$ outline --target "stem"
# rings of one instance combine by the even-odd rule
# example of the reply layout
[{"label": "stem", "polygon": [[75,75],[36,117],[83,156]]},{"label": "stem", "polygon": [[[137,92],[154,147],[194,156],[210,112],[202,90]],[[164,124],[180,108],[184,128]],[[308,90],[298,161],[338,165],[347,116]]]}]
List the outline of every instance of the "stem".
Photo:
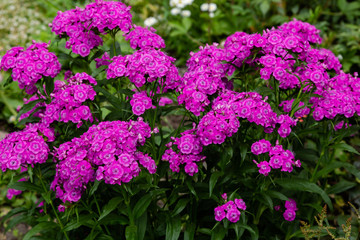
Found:
[{"label": "stem", "polygon": [[[101,214],[101,211],[99,205],[95,194],[93,195],[94,197],[95,203],[100,217]],[[104,225],[105,229],[109,236],[111,236],[111,234],[109,230],[105,224]]]},{"label": "stem", "polygon": [[[66,239],[69,240],[70,240],[65,230],[64,231],[64,227],[58,215],[51,198],[49,198],[49,202],[52,208],[58,222],[62,231],[64,234]],[[42,179],[41,171],[39,167],[38,170],[38,177],[44,190],[46,195],[48,194],[48,191]]]}]

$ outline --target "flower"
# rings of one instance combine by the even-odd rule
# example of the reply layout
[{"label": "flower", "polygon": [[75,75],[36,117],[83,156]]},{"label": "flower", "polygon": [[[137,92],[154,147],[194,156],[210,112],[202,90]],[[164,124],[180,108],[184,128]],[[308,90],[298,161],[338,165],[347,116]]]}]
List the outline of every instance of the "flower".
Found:
[{"label": "flower", "polygon": [[177,15],[181,13],[181,9],[179,8],[172,8],[170,11],[171,14],[173,15]]},{"label": "flower", "polygon": [[191,11],[189,10],[182,10],[181,12],[181,16],[186,17],[190,17],[191,15]]},{"label": "flower", "polygon": [[296,212],[292,209],[287,209],[283,214],[284,219],[287,221],[292,221],[294,220],[296,216]]}]

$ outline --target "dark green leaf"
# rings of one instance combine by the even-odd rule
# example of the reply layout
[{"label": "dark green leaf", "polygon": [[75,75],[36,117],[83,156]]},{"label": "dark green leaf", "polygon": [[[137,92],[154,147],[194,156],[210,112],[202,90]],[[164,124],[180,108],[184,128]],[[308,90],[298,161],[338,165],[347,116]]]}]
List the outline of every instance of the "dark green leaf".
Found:
[{"label": "dark green leaf", "polygon": [[91,75],[92,77],[96,77],[97,76],[107,68],[109,67],[107,65],[103,65],[99,67],[100,68],[95,69]]},{"label": "dark green leaf", "polygon": [[354,187],[359,184],[355,183],[357,182],[354,182],[347,181],[343,179],[338,183],[333,186],[332,186],[325,191],[329,194],[337,194],[345,191]]},{"label": "dark green leaf", "polygon": [[53,79],[49,77],[45,77],[45,88],[47,96],[51,96],[49,95],[53,92],[54,88],[54,79]]},{"label": "dark green leaf", "polygon": [[333,206],[330,199],[324,190],[323,190],[317,185],[313,183],[309,182],[309,180],[297,178],[292,178],[294,179],[277,179],[275,182],[281,186],[287,189],[303,191],[319,194],[329,207],[332,211],[333,207]]},{"label": "dark green leaf", "polygon": [[56,223],[52,222],[40,222],[40,223],[31,228],[25,235],[23,239],[24,240],[28,240],[33,236],[38,233],[44,230],[47,230],[58,227],[58,225]]},{"label": "dark green leaf", "polygon": [[39,100],[35,100],[28,103],[23,106],[20,110],[18,114],[18,118],[19,117],[23,114],[28,112],[34,108],[37,103],[45,101],[42,99],[37,99]]},{"label": "dark green leaf", "polygon": [[100,216],[98,220],[99,221],[106,216],[111,212],[123,201],[123,197],[115,197],[113,198],[109,201],[107,205],[105,205]]},{"label": "dark green leaf", "polygon": [[359,155],[360,155],[360,154],[356,149],[349,145],[345,143],[340,143],[330,146],[336,149],[340,149],[345,150],[351,153],[353,153]]},{"label": "dark green leaf", "polygon": [[150,193],[148,193],[139,200],[136,204],[133,210],[133,215],[135,219],[139,218],[147,209],[150,204],[152,200],[152,197]]},{"label": "dark green leaf", "polygon": [[176,240],[179,238],[181,230],[181,221],[180,216],[175,216],[177,217],[170,217],[167,219],[166,228],[166,240]]},{"label": "dark green leaf", "polygon": [[147,212],[145,212],[135,221],[137,226],[138,226],[137,232],[137,236],[138,236],[137,240],[143,240],[145,236],[147,225]]},{"label": "dark green leaf", "polygon": [[186,223],[184,234],[184,240],[194,240],[196,228],[196,224],[194,223],[188,223],[190,222]]},{"label": "dark green leaf", "polygon": [[106,90],[98,86],[94,86],[94,90],[97,92],[101,92],[111,104],[115,107],[119,107],[121,105],[121,101],[112,94],[110,93]]},{"label": "dark green leaf", "polygon": [[100,183],[100,181],[95,180],[95,181],[89,192],[89,196],[92,196],[96,190],[97,190]]},{"label": "dark green leaf", "polygon": [[21,181],[23,182],[15,182],[9,185],[8,187],[14,189],[23,191],[30,190],[28,191],[33,191],[38,193],[42,193],[43,192],[43,188],[39,186],[29,182],[25,182]]},{"label": "dark green leaf", "polygon": [[276,191],[275,191],[270,190],[266,191],[266,194],[270,196],[271,197],[279,199],[284,201],[288,201],[289,200],[288,197],[285,196],[285,195],[281,193]]},{"label": "dark green leaf", "polygon": [[25,211],[29,210],[23,207],[17,207],[19,208],[15,208],[9,211],[6,215],[2,217],[0,222],[4,222],[9,218],[13,216],[22,212],[27,212]]},{"label": "dark green leaf", "polygon": [[221,172],[214,172],[211,176],[209,182],[209,197],[213,196],[212,195],[213,190],[217,182],[219,177],[220,177],[225,173]]},{"label": "dark green leaf", "polygon": [[172,212],[172,216],[175,216],[181,212],[187,205],[190,200],[187,198],[183,198],[179,200],[176,205],[173,211]]},{"label": "dark green leaf", "polygon": [[13,82],[13,80],[12,75],[10,75],[5,82],[3,86],[4,88]]},{"label": "dark green leaf", "polygon": [[137,226],[133,225],[129,225],[131,226],[127,226],[125,232],[125,234],[126,240],[137,240]]},{"label": "dark green leaf", "polygon": [[64,227],[64,231],[68,231],[76,229],[83,225],[88,224],[86,223],[90,221],[97,215],[94,213],[91,214],[83,215],[78,218],[80,219],[76,219],[76,218],[71,221]]}]

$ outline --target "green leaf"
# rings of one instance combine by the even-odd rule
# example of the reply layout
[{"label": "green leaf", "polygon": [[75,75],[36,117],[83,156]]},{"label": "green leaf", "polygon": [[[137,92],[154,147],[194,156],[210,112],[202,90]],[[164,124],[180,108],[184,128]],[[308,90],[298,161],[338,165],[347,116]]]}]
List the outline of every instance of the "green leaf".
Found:
[{"label": "green leaf", "polygon": [[92,77],[96,77],[97,76],[107,68],[109,67],[107,65],[103,65],[99,67],[100,68],[95,69],[91,75]]},{"label": "green leaf", "polygon": [[345,150],[351,153],[353,153],[359,155],[360,155],[360,154],[356,149],[349,145],[345,143],[337,143],[339,144],[335,144],[330,147],[332,147],[336,149],[340,149]]},{"label": "green leaf", "polygon": [[137,226],[133,225],[129,225],[131,226],[127,226],[125,230],[125,234],[126,240],[137,240]]},{"label": "green leaf", "polygon": [[76,229],[83,225],[84,225],[88,222],[92,220],[96,215],[97,214],[93,213],[91,214],[83,215],[78,218],[80,219],[74,219],[67,224],[64,228],[63,230],[66,231],[68,231]]},{"label": "green leaf", "polygon": [[175,216],[177,217],[168,217],[167,221],[166,222],[166,240],[176,240],[179,238],[181,230],[181,221],[180,216]]},{"label": "green leaf", "polygon": [[149,193],[148,193],[139,200],[136,204],[133,210],[133,215],[135,219],[139,218],[147,209],[150,204],[152,200],[152,195]]},{"label": "green leaf", "polygon": [[173,211],[172,216],[173,217],[180,213],[187,205],[190,200],[187,198],[183,198],[179,200],[176,205]]},{"label": "green leaf", "polygon": [[28,191],[33,191],[38,193],[42,193],[43,192],[43,188],[39,186],[29,182],[25,182],[21,181],[23,182],[16,182],[9,184],[9,186],[7,187],[14,189],[23,191],[30,190]]},{"label": "green leaf", "polygon": [[334,169],[343,167],[352,174],[356,177],[360,179],[360,172],[354,166],[349,163],[339,162],[340,161],[336,161],[329,164],[324,167],[319,171],[318,171],[314,177],[314,179],[315,181],[321,177],[322,177],[334,170]]},{"label": "green leaf", "polygon": [[265,16],[269,10],[270,8],[270,3],[266,0],[264,2],[263,0],[261,4],[260,5],[260,11],[262,12],[263,16]]},{"label": "green leaf", "polygon": [[186,32],[188,32],[190,29],[192,24],[192,20],[189,18],[184,18],[186,17],[182,18],[182,25],[183,25]]},{"label": "green leaf", "polygon": [[137,231],[137,240],[143,240],[145,236],[147,225],[147,212],[145,212],[134,222],[136,222],[136,226],[138,226]]},{"label": "green leaf", "polygon": [[44,230],[47,230],[58,227],[58,225],[56,223],[52,222],[40,222],[35,226],[30,229],[25,235],[23,239],[24,240],[28,240],[33,236],[38,233]]},{"label": "green leaf", "polygon": [[289,200],[288,197],[287,197],[283,194],[279,192],[275,191],[269,190],[265,192],[267,193],[266,194],[271,197],[279,199],[284,201],[288,201]]},{"label": "green leaf", "polygon": [[44,80],[45,78],[45,89],[47,96],[51,97],[50,96],[50,94],[53,92],[54,88],[54,79],[53,79],[49,77],[45,77]]},{"label": "green leaf", "polygon": [[355,182],[352,182],[341,179],[340,182],[332,186],[325,191],[329,194],[337,194],[343,192],[356,186],[357,185],[359,185]]},{"label": "green leaf", "polygon": [[187,222],[189,223],[186,223],[184,234],[184,240],[194,240],[194,238],[196,230],[196,225],[197,224],[193,223]]},{"label": "green leaf", "polygon": [[258,199],[264,202],[270,209],[271,210],[273,210],[273,202],[269,195],[265,194],[266,193],[261,193],[261,199]]},{"label": "green leaf", "polygon": [[2,218],[0,222],[4,222],[11,217],[22,212],[25,212],[29,209],[22,207],[17,207],[19,208],[15,208],[11,210],[3,217]]},{"label": "green leaf", "polygon": [[39,100],[35,100],[28,103],[24,105],[23,106],[20,110],[18,114],[18,118],[19,117],[23,114],[28,112],[34,108],[37,103],[45,101],[42,99],[37,99]]},{"label": "green leaf", "polygon": [[209,182],[209,197],[213,196],[212,195],[213,190],[217,182],[219,177],[220,177],[225,173],[221,172],[214,172],[211,176]]},{"label": "green leaf", "polygon": [[211,240],[225,239],[224,238],[225,236],[227,231],[226,231],[222,225],[217,225],[216,228],[214,228],[211,232]]},{"label": "green leaf", "polygon": [[92,196],[98,188],[98,187],[100,183],[100,181],[96,180],[95,181],[89,192],[89,196]]},{"label": "green leaf", "polygon": [[98,49],[93,55],[90,59],[90,62],[94,60],[96,59],[94,58],[99,58],[101,56],[106,52],[101,49]]},{"label": "green leaf", "polygon": [[12,75],[10,75],[5,82],[3,86],[4,88],[13,82],[13,80]]},{"label": "green leaf", "polygon": [[275,182],[284,188],[293,190],[304,191],[319,194],[329,207],[332,211],[333,207],[332,202],[324,190],[323,190],[317,185],[313,183],[309,182],[309,180],[297,178],[294,178],[290,179],[277,179]]},{"label": "green leaf", "polygon": [[110,93],[106,90],[98,86],[94,86],[94,90],[97,92],[98,92],[102,93],[109,102],[115,107],[119,107],[121,105],[121,101],[112,94]]},{"label": "green leaf", "polygon": [[192,185],[192,182],[188,179],[187,178],[186,183],[190,191],[196,198],[197,200],[198,198],[198,197],[194,188]]},{"label": "green leaf", "polygon": [[30,222],[33,218],[32,216],[28,216],[24,214],[20,214],[22,215],[18,215],[12,218],[7,224],[5,231],[6,233],[9,229],[13,229],[17,224],[22,223],[26,223]]},{"label": "green leaf", "polygon": [[98,220],[99,221],[110,213],[123,201],[123,197],[115,197],[111,199],[108,203],[108,204],[105,205],[100,216]]}]

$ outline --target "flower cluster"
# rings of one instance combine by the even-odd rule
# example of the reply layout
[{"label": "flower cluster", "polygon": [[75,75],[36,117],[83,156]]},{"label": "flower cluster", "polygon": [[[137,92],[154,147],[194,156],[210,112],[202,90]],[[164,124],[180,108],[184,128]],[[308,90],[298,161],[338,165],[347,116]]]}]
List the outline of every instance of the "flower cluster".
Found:
[{"label": "flower cluster", "polygon": [[130,11],[130,8],[123,3],[114,1],[105,2],[107,1],[98,0],[95,2],[87,5],[84,9],[78,8],[62,12],[60,10],[50,26],[53,32],[61,37],[70,37],[66,43],[66,48],[71,48],[73,52],[84,57],[90,55],[90,50],[97,46],[102,45],[103,41],[97,34],[106,34],[107,31],[118,28],[125,33],[129,32],[132,23]]},{"label": "flower cluster", "polygon": [[107,122],[102,122],[89,128],[89,130],[79,137],[72,139],[72,141],[63,143],[55,151],[54,155],[57,162],[55,178],[51,185],[51,189],[56,191],[56,197],[64,201],[75,202],[79,200],[88,182],[96,180],[103,180],[108,184],[119,184],[126,183],[138,175],[141,170],[139,164],[146,168],[152,175],[156,170],[156,165],[154,160],[146,154],[137,150],[137,147],[144,144],[147,138],[151,137],[151,129],[147,123],[143,122],[141,117],[136,121],[125,122],[121,121]]},{"label": "flower cluster", "polygon": [[82,124],[82,120],[88,120],[92,123],[93,118],[89,107],[82,104],[87,100],[94,100],[96,93],[94,90],[92,85],[96,85],[97,83],[95,79],[89,75],[85,73],[77,73],[68,79],[67,78],[68,84],[64,82],[59,80],[55,82],[55,89],[51,95],[52,99],[51,103],[46,105],[45,111],[42,117],[42,122],[48,125],[55,121],[68,122],[70,121],[77,124],[79,128]]},{"label": "flower cluster", "polygon": [[259,169],[259,173],[267,176],[272,169],[281,169],[281,171],[289,172],[293,172],[293,166],[300,167],[301,165],[300,160],[295,161],[295,157],[293,153],[289,150],[284,150],[282,146],[278,144],[272,147],[270,142],[264,139],[256,142],[252,144],[251,148],[251,152],[256,155],[259,155],[265,153],[269,153],[270,161],[263,161],[259,163],[253,160]]},{"label": "flower cluster", "polygon": [[175,59],[158,50],[150,48],[145,48],[147,49],[142,49],[135,52],[131,55],[121,56],[116,56],[111,59],[111,63],[107,71],[107,79],[126,76],[137,88],[141,87],[147,82],[152,82],[157,81],[160,83],[160,87],[163,87],[163,91],[167,91],[169,89],[174,89],[178,86],[180,79],[177,68],[173,64]]},{"label": "flower cluster", "polygon": [[352,117],[355,113],[360,116],[360,83],[359,79],[356,73],[354,77],[350,74],[340,73],[340,74],[330,79],[327,88],[322,91],[316,91],[315,93],[321,94],[322,98],[313,97],[309,100],[313,105],[314,110],[312,114],[313,118],[317,121],[321,121],[324,117],[329,119],[333,119],[337,115],[343,115],[347,118]]},{"label": "flower cluster", "polygon": [[130,101],[130,103],[132,107],[132,111],[135,115],[139,116],[143,114],[147,109],[154,108],[152,109],[156,108],[152,103],[152,99],[149,97],[148,96],[146,91],[140,91],[142,92],[135,93]]},{"label": "flower cluster", "polygon": [[37,43],[33,40],[33,44],[25,50],[21,47],[15,47],[7,51],[1,60],[0,66],[0,70],[9,71],[7,70],[12,69],[12,78],[19,83],[19,88],[25,89],[27,94],[34,94],[36,91],[36,87],[35,85],[37,81],[44,77],[50,77],[55,78],[62,68],[55,54],[47,50],[49,44],[45,43]]},{"label": "flower cluster", "polygon": [[191,15],[191,11],[189,10],[184,10],[185,7],[192,4],[194,0],[170,0],[170,7],[173,7],[170,11],[172,15],[176,15],[180,14],[184,17],[190,17]]},{"label": "flower cluster", "polygon": [[218,96],[212,103],[212,110],[210,111],[200,120],[197,133],[201,140],[202,144],[207,145],[214,143],[215,144],[221,144],[226,138],[231,136],[238,131],[240,124],[237,118],[243,118],[250,122],[254,122],[255,124],[263,126],[266,133],[271,133],[278,123],[280,125],[278,132],[281,137],[287,137],[291,131],[291,127],[296,125],[296,121],[291,118],[287,115],[278,115],[272,111],[270,104],[266,102],[266,99],[263,100],[261,95],[255,92],[243,92],[239,93],[227,90]]},{"label": "flower cluster", "polygon": [[210,96],[225,88],[232,89],[232,83],[227,81],[226,75],[231,75],[235,69],[234,67],[229,64],[223,64],[222,61],[226,60],[226,52],[218,47],[217,43],[212,45],[207,45],[204,47],[201,46],[199,51],[195,53],[193,52],[190,53],[191,56],[187,62],[188,69],[182,79],[182,83],[179,87],[180,94],[178,98],[179,104],[184,104],[186,109],[198,116],[204,111],[206,106],[210,104],[209,96]]},{"label": "flower cluster", "polygon": [[101,58],[95,58],[96,66],[96,68],[98,68],[104,65],[109,65],[110,63],[110,57],[108,53],[106,51]]},{"label": "flower cluster", "polygon": [[284,213],[283,214],[284,219],[287,221],[293,221],[295,219],[296,215],[296,211],[298,210],[297,205],[295,200],[291,199],[289,199],[289,200],[285,202],[285,207],[286,209]]},{"label": "flower cluster", "polygon": [[[162,161],[168,161],[170,165],[170,169],[174,172],[180,172],[180,165],[185,164],[184,170],[188,175],[192,176],[198,172],[198,167],[196,163],[201,161],[205,159],[205,156],[201,155],[200,154],[202,150],[202,145],[199,138],[194,134],[196,129],[192,129],[181,133],[182,137],[176,138],[172,137],[172,141],[166,145],[169,149],[165,150],[165,152],[162,157]],[[178,150],[177,152],[172,149],[171,146],[176,146]]]},{"label": "flower cluster", "polygon": [[154,48],[158,49],[165,48],[165,44],[164,40],[158,35],[154,33],[157,31],[153,28],[151,27],[149,28],[150,29],[139,26],[135,25],[133,30],[132,30],[128,33],[125,36],[125,40],[131,41],[130,42],[130,47],[134,49],[138,48],[142,49],[147,48]]},{"label": "flower cluster", "polygon": [[209,17],[212,18],[213,18],[215,14],[213,13],[217,10],[217,6],[216,3],[204,3],[200,5],[200,10],[204,12],[208,12],[209,13]]},{"label": "flower cluster", "polygon": [[235,223],[239,221],[241,213],[240,210],[246,211],[246,205],[243,199],[235,199],[234,201],[230,200],[231,201],[226,201],[226,203],[222,205],[215,208],[214,210],[215,220],[217,221],[221,221],[226,217],[230,222]]},{"label": "flower cluster", "polygon": [[28,124],[24,130],[17,132],[11,133],[4,138],[0,143],[0,169],[4,172],[8,169],[12,170],[16,170],[22,167],[27,167],[28,164],[32,166],[37,163],[44,163],[48,159],[48,155],[50,151],[48,146],[46,142],[51,142],[55,140],[54,134],[53,130],[41,124],[37,123],[35,124]]}]

